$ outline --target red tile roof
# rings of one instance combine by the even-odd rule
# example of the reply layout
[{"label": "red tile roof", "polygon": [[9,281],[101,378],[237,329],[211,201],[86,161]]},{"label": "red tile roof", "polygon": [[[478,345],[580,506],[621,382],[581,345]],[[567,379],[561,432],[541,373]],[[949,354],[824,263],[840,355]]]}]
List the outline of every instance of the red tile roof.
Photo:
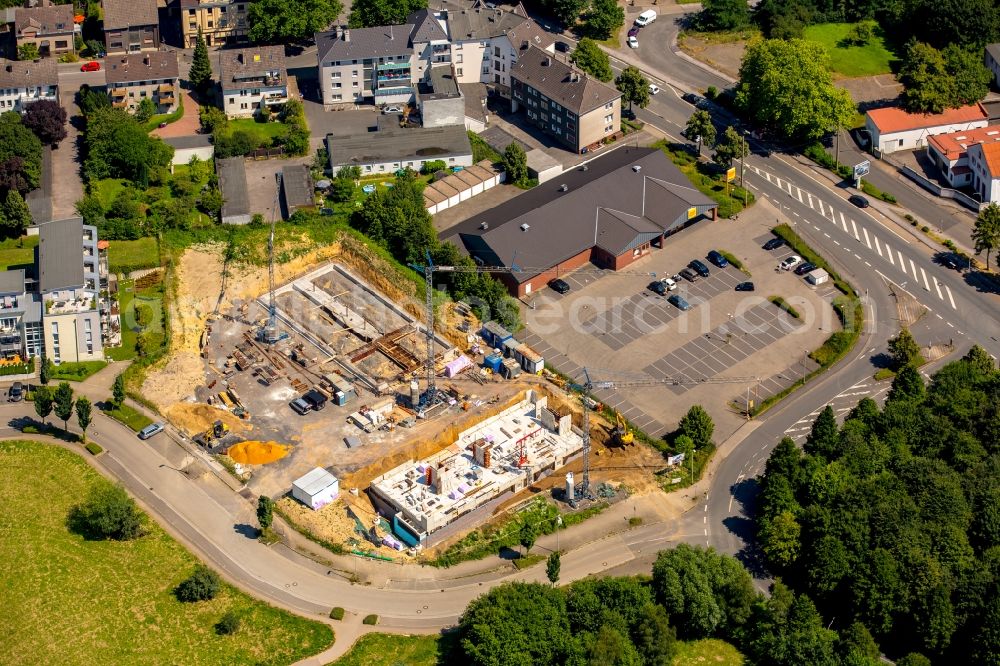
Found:
[{"label": "red tile roof", "polygon": [[959,159],[965,153],[970,146],[980,143],[989,143],[1000,141],[1000,126],[987,126],[962,131],[936,135],[929,137],[928,142],[934,146],[937,151],[952,161]]},{"label": "red tile roof", "polygon": [[909,113],[897,107],[887,107],[868,111],[867,114],[882,135],[912,130],[980,121],[988,121],[988,113],[980,103],[975,104],[954,109],[948,109],[939,114],[931,114]]},{"label": "red tile roof", "polygon": [[990,143],[981,146],[986,164],[991,174],[994,178],[1000,175],[1000,143]]}]

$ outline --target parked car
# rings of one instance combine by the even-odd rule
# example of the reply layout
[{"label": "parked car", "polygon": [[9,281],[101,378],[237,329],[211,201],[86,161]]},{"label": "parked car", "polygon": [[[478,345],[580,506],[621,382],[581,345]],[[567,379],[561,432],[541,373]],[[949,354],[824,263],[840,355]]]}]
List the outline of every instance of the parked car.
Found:
[{"label": "parked car", "polygon": [[645,26],[650,24],[656,20],[657,16],[657,12],[651,9],[643,12],[635,19],[635,25],[640,26]]},{"label": "parked car", "polygon": [[866,197],[859,195],[851,195],[848,200],[851,203],[859,208],[868,208],[870,205],[869,201]]},{"label": "parked car", "polygon": [[653,84],[649,84],[649,92],[651,95],[655,95],[659,93],[660,89],[657,85]]},{"label": "parked car", "polygon": [[679,276],[674,276],[674,278],[670,278],[666,277],[660,279],[660,282],[664,284],[668,292],[669,291],[673,291],[677,289],[677,280],[680,279]]},{"label": "parked car", "polygon": [[941,265],[949,269],[960,271],[962,270],[962,264],[960,264],[956,256],[946,254],[940,257],[940,261]]},{"label": "parked car", "polygon": [[682,297],[678,294],[673,294],[667,299],[670,303],[682,311],[687,311],[691,309],[691,305]]},{"label": "parked car", "polygon": [[161,422],[157,422],[143,428],[138,434],[139,439],[143,440],[147,440],[157,434],[164,430],[164,424]]},{"label": "parked car", "polygon": [[302,399],[308,403],[313,410],[318,411],[322,410],[325,406],[328,398],[316,389],[310,389],[307,393],[302,396]]},{"label": "parked car", "polygon": [[693,105],[697,106],[702,99],[699,95],[692,93],[688,92],[683,94],[682,95],[682,99],[686,102]]},{"label": "parked car", "polygon": [[713,250],[708,253],[707,257],[710,262],[716,266],[720,268],[724,268],[729,265],[729,261],[721,253],[715,250]]},{"label": "parked car", "polygon": [[556,278],[549,281],[548,284],[549,287],[558,293],[563,294],[569,292],[571,288],[569,284],[565,281],[559,278]]},{"label": "parked car", "polygon": [[658,280],[650,283],[647,288],[660,296],[664,296],[668,291],[665,284]]},{"label": "parked car", "polygon": [[629,37],[637,37],[641,28],[638,25],[634,25],[629,28],[627,35]]},{"label": "parked car", "polygon": [[776,237],[769,240],[762,246],[764,250],[768,250],[769,251],[774,250],[784,245],[784,239]]},{"label": "parked car", "polygon": [[96,61],[89,61],[82,64],[80,70],[82,72],[93,72],[100,71],[101,67],[100,63]]},{"label": "parked car", "polygon": [[628,37],[627,42],[628,46],[633,49],[637,49],[639,45],[638,42],[637,37],[633,35]]},{"label": "parked car", "polygon": [[738,283],[735,287],[735,291],[746,292],[751,292],[755,291],[755,287],[753,282],[748,281]]},{"label": "parked car", "polygon": [[794,273],[797,275],[804,275],[817,268],[815,264],[810,262],[806,262],[801,264],[794,269]]},{"label": "parked car", "polygon": [[707,278],[710,274],[708,267],[702,262],[696,259],[691,261],[688,266],[696,272],[702,277]]},{"label": "parked car", "polygon": [[402,112],[402,108],[398,106],[387,106],[382,109],[382,114],[400,113]]},{"label": "parked car", "polygon": [[792,255],[787,258],[781,262],[779,266],[782,270],[787,271],[791,270],[803,262],[802,258],[796,255]]},{"label": "parked car", "polygon": [[8,393],[8,401],[13,402],[18,402],[23,400],[24,394],[23,387],[21,382],[14,382]]},{"label": "parked car", "polygon": [[556,51],[566,53],[570,51],[570,44],[564,41],[555,41],[555,47]]},{"label": "parked car", "polygon": [[634,110],[629,108],[625,108],[627,109],[622,109],[621,113],[622,117],[631,120],[636,120],[636,114]]},{"label": "parked car", "polygon": [[303,398],[301,397],[290,402],[289,405],[294,411],[301,415],[305,415],[312,410],[312,405]]},{"label": "parked car", "polygon": [[684,268],[678,275],[689,282],[696,282],[699,278],[698,274],[690,268]]}]

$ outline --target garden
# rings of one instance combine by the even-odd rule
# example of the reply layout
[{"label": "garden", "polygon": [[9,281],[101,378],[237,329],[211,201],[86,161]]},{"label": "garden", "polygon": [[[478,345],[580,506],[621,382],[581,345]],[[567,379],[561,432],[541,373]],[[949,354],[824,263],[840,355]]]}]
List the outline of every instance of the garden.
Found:
[{"label": "garden", "polygon": [[807,26],[803,32],[803,39],[821,44],[829,54],[831,71],[843,77],[862,77],[892,73],[892,65],[898,58],[886,47],[881,30],[872,22],[863,21],[859,23],[824,23]]}]

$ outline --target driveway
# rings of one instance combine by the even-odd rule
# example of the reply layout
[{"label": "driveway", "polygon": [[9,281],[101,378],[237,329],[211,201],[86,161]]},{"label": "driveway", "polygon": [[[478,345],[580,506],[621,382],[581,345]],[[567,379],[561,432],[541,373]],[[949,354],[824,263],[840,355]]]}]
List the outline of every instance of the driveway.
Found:
[{"label": "driveway", "polygon": [[82,138],[78,128],[83,119],[75,115],[78,110],[74,102],[74,97],[78,89],[60,85],[60,103],[67,111],[69,118],[67,124],[67,135],[57,148],[51,151],[51,211],[52,219],[63,219],[76,215],[75,203],[83,197],[84,190],[81,175],[81,160]]},{"label": "driveway", "polygon": [[184,114],[180,119],[173,123],[168,124],[166,127],[154,129],[150,134],[164,138],[169,138],[195,135],[200,127],[199,112],[199,105],[196,100],[192,97],[190,89],[182,88],[180,92],[184,110]]}]

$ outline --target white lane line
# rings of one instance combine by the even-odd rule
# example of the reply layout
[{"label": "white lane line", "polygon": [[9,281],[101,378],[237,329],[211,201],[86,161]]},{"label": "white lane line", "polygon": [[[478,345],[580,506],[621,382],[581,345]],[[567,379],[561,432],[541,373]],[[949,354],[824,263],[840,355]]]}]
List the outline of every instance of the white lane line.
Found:
[{"label": "white lane line", "polygon": [[802,192],[801,188],[796,187],[797,194],[797,198],[800,203],[803,203]]},{"label": "white lane line", "polygon": [[862,231],[864,235],[865,239],[866,246],[870,249],[872,248],[868,233],[866,228],[862,227]]},{"label": "white lane line", "polygon": [[834,239],[834,243],[839,246],[841,245],[839,241],[835,240]]},{"label": "white lane line", "polygon": [[946,322],[949,327],[954,328],[954,325],[950,322]]},{"label": "white lane line", "polygon": [[[936,280],[938,279],[934,278],[934,285],[939,299],[943,300],[944,298],[940,288],[940,283]],[[940,318],[941,318],[940,315],[936,315]]]},{"label": "white lane line", "polygon": [[930,291],[927,276],[923,267],[921,267],[920,270],[922,279],[924,283],[925,288],[928,292]]},{"label": "white lane line", "polygon": [[952,292],[948,286],[945,286],[945,290],[948,296],[951,305],[953,309],[957,309],[954,300],[952,296]]},{"label": "white lane line", "polygon": [[860,237],[858,231],[858,229],[854,220],[852,218],[851,222],[855,239],[860,241]]},{"label": "white lane line", "polygon": [[808,202],[810,209],[814,209],[813,200],[813,198],[811,194],[807,192]]},{"label": "white lane line", "polygon": [[830,238],[830,235],[828,233],[824,232],[824,236],[828,238]]},{"label": "white lane line", "polygon": [[772,182],[772,178],[770,173],[769,172],[765,172],[764,174],[768,182],[770,183]]},{"label": "white lane line", "polygon": [[[935,313],[935,316],[939,319],[943,320],[943,318],[939,313]],[[943,301],[943,296],[942,299]]]},{"label": "white lane line", "polygon": [[845,233],[850,233],[847,227],[846,221],[844,216],[842,212],[840,214],[840,221]]},{"label": "white lane line", "polygon": [[893,258],[893,254],[891,248],[886,244],[885,248],[886,248],[887,257],[892,265],[895,266],[895,262]]},{"label": "white lane line", "polygon": [[819,205],[819,209],[822,216],[825,217],[825,209],[822,201],[821,200],[817,200],[817,201]]},{"label": "white lane line", "polygon": [[[919,280],[919,276],[917,273],[916,267],[914,261],[911,259],[909,259],[910,266],[914,276],[915,280]],[[900,255],[901,264],[902,262],[902,255]]]},{"label": "white lane line", "polygon": [[882,256],[883,257],[881,246],[879,242],[879,241],[878,237],[874,237],[875,245],[876,245],[876,249],[881,259]]},{"label": "white lane line", "polygon": [[865,266],[872,267],[872,264],[870,262],[866,261],[864,262],[867,265]]}]

